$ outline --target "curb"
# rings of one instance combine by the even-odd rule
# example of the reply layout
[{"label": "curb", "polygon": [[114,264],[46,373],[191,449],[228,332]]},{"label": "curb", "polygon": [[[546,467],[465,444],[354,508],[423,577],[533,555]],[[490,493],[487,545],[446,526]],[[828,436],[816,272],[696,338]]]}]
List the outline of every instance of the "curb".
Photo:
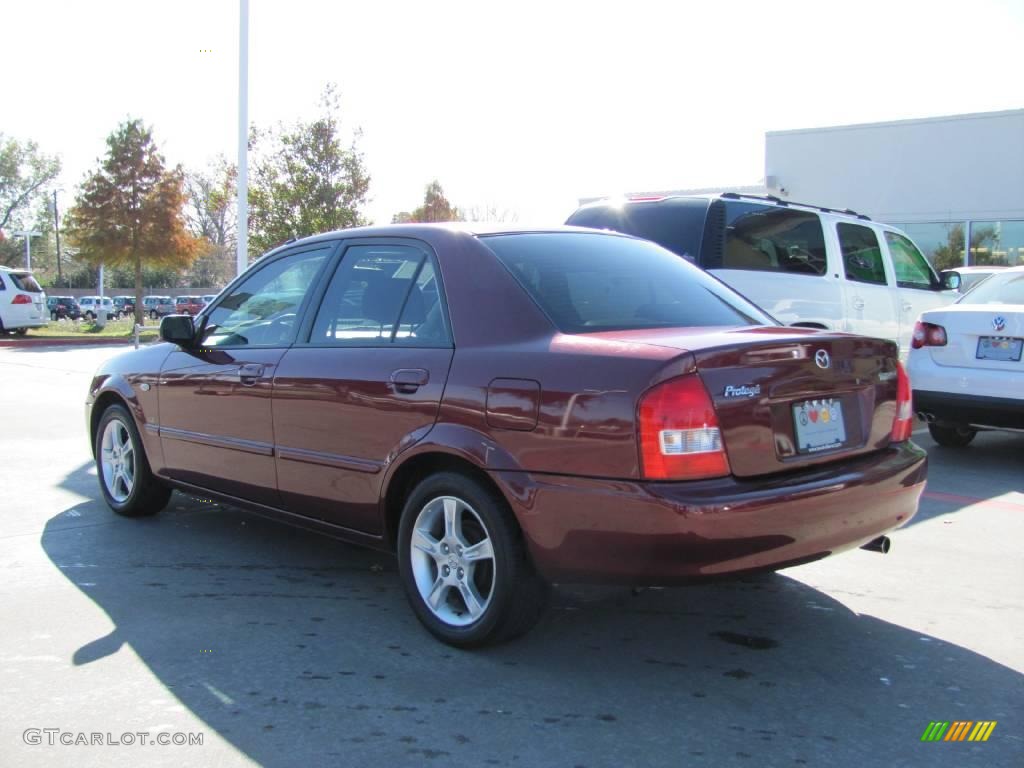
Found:
[{"label": "curb", "polygon": [[[0,348],[11,347],[67,346],[117,346],[134,344],[133,337],[119,338],[84,338],[77,336],[75,337],[23,337],[14,339],[10,338],[0,339]],[[140,345],[150,343],[146,341],[140,341]]]}]

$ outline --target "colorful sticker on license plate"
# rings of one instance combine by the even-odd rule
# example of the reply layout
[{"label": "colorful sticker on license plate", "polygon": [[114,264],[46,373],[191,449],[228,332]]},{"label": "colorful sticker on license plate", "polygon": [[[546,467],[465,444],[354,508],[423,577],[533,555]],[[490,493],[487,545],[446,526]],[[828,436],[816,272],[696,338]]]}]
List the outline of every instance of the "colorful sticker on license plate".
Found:
[{"label": "colorful sticker on license plate", "polygon": [[1012,361],[1020,361],[1022,356],[1022,347],[1024,347],[1024,339],[1017,338],[982,336],[979,340],[976,355],[977,359]]},{"label": "colorful sticker on license plate", "polygon": [[809,453],[841,447],[846,442],[846,435],[841,404],[838,399],[830,398],[803,402],[793,405],[793,411],[797,449],[801,453]]}]

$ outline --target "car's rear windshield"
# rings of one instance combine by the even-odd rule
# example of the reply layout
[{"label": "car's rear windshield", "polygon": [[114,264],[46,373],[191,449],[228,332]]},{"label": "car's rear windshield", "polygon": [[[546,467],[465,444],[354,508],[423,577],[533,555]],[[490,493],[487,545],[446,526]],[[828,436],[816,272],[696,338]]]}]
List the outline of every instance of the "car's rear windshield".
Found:
[{"label": "car's rear windshield", "polygon": [[961,304],[1024,304],[1024,272],[1011,272],[1009,273],[997,273],[980,283],[961,298],[957,303]]},{"label": "car's rear windshield", "polygon": [[16,288],[20,290],[32,293],[38,293],[42,292],[42,288],[31,274],[23,273],[19,273],[11,272],[9,275]]},{"label": "car's rear windshield", "polygon": [[562,232],[486,236],[481,238],[563,333],[578,333],[667,327],[777,325],[772,318],[719,281],[654,243],[615,235]]}]

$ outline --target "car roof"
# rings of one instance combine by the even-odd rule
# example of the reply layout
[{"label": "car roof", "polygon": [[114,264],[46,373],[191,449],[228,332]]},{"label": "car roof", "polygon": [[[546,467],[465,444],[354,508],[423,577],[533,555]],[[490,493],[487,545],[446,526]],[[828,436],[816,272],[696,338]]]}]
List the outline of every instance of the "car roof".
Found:
[{"label": "car roof", "polygon": [[[668,201],[700,201],[707,204],[715,200],[725,200],[737,202],[745,202],[773,207],[827,214],[857,222],[871,221],[870,217],[849,209],[841,209],[790,200],[771,195],[762,195],[739,193],[726,191],[715,193],[700,193],[688,194],[640,195],[602,198],[581,205],[577,210],[605,207],[613,207],[652,204]],[[883,227],[890,227],[882,222],[872,222]]]},{"label": "car roof", "polygon": [[[377,225],[331,231],[306,237],[294,239],[275,247],[260,258],[264,258],[290,247],[345,238],[380,237],[410,238],[423,240],[432,245],[459,239],[469,239],[497,235],[572,233],[594,233],[598,230],[564,225],[550,225],[535,227],[511,224],[472,222],[447,222],[443,223],[420,223]],[[631,235],[615,232],[600,230],[603,235],[630,238]]]}]

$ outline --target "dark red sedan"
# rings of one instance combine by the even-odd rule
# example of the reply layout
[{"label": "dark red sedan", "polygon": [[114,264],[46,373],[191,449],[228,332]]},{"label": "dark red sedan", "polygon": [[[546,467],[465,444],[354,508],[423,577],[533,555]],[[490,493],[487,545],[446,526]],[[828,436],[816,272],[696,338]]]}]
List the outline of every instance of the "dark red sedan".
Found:
[{"label": "dark red sedan", "polygon": [[418,618],[440,639],[458,646],[480,645],[524,633],[542,613],[551,581],[673,584],[723,574],[783,568],[859,546],[887,549],[885,534],[914,516],[925,481],[926,455],[911,442],[910,386],[891,341],[784,327],[714,278],[652,243],[619,234],[582,230],[476,232],[448,226],[404,225],[335,232],[285,245],[255,263],[197,317],[165,317],[161,342],[104,363],[89,387],[87,417],[103,495],[114,511],[127,516],[151,515],[164,507],[173,488],[199,493],[364,545],[396,552],[405,589]]}]

